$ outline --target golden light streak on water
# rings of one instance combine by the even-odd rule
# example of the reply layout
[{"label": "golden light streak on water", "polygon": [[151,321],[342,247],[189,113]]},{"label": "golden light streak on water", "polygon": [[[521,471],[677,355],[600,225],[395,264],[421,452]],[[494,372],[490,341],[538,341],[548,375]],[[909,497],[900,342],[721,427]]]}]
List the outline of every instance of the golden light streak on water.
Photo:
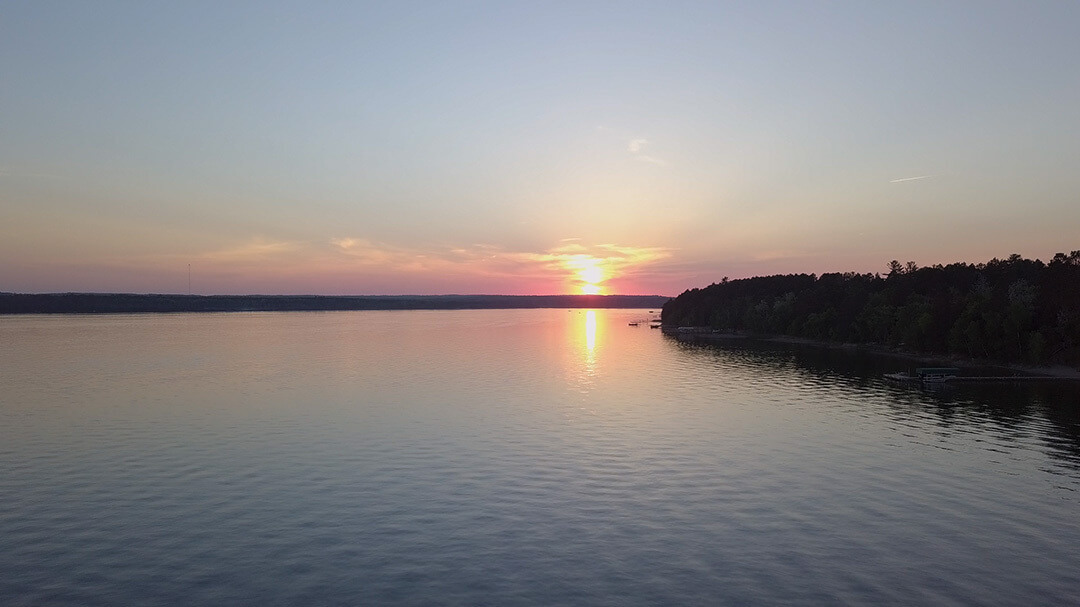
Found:
[{"label": "golden light streak on water", "polygon": [[596,344],[597,325],[596,316],[596,312],[593,310],[587,310],[586,315],[585,331],[586,333],[586,348],[591,358],[593,356]]}]

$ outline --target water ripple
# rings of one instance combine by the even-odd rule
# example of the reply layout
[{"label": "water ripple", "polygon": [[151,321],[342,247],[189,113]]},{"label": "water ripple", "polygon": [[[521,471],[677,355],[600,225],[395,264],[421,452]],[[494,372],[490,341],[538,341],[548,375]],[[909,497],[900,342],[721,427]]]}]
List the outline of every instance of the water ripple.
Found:
[{"label": "water ripple", "polygon": [[0,597],[9,605],[342,604],[548,605],[765,604],[1069,604],[1080,584],[1080,400],[1075,389],[1059,386],[978,388],[931,393],[883,383],[880,363],[849,355],[751,343],[716,348],[684,344],[626,322],[641,311],[595,311],[530,310],[467,312],[233,314],[0,318],[0,482]]}]

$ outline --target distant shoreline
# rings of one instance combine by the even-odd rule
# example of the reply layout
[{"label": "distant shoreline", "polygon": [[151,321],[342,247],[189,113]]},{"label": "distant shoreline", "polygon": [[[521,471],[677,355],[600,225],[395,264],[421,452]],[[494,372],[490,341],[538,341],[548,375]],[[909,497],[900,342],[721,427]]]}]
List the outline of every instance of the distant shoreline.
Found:
[{"label": "distant shoreline", "polygon": [[671,298],[653,295],[416,295],[403,296],[383,295],[348,296],[289,295],[203,295],[70,293],[36,294],[0,293],[0,315],[25,314],[96,314],[197,312],[410,310],[516,309],[545,308],[660,308]]}]

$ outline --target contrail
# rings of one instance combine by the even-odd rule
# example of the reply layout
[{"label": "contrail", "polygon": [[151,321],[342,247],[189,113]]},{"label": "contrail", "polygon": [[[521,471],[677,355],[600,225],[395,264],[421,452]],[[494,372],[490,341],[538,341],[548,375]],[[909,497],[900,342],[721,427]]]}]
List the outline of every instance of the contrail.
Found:
[{"label": "contrail", "polygon": [[897,183],[924,179],[932,177],[932,175],[925,175],[921,176],[917,176],[895,179],[888,182],[890,183]]}]

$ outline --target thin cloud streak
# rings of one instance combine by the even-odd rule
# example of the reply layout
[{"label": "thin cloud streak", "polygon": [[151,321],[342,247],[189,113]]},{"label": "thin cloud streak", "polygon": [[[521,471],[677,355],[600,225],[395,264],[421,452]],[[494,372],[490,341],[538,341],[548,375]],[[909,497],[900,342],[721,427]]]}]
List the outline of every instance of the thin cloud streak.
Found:
[{"label": "thin cloud streak", "polygon": [[923,176],[918,176],[902,178],[891,180],[890,179],[889,183],[898,183],[925,179],[933,177],[932,175],[921,175]]},{"label": "thin cloud streak", "polygon": [[639,137],[630,139],[627,144],[627,151],[636,159],[640,161],[662,166],[666,166],[667,162],[661,158],[653,155],[643,153],[650,144],[650,141],[646,138]]},{"label": "thin cloud streak", "polygon": [[299,252],[303,247],[303,243],[294,241],[272,241],[262,238],[255,238],[247,242],[231,247],[205,253],[197,257],[202,260],[222,262],[249,262],[266,261],[280,256],[293,254]]},{"label": "thin cloud streak", "polygon": [[648,155],[639,155],[635,157],[640,161],[646,162],[662,166],[666,166],[667,162],[664,160],[654,156]]},{"label": "thin cloud streak", "polygon": [[439,249],[416,249],[388,245],[357,238],[333,238],[329,243],[339,258],[336,265],[381,272],[454,274],[485,276],[506,281],[523,279],[550,282],[560,282],[572,289],[580,286],[579,273],[586,268],[598,268],[603,277],[593,283],[632,278],[647,266],[671,256],[671,251],[661,247],[634,247],[607,243],[588,246],[581,244],[578,239],[563,239],[559,245],[541,252],[508,250],[495,245],[482,245],[456,246]]}]

